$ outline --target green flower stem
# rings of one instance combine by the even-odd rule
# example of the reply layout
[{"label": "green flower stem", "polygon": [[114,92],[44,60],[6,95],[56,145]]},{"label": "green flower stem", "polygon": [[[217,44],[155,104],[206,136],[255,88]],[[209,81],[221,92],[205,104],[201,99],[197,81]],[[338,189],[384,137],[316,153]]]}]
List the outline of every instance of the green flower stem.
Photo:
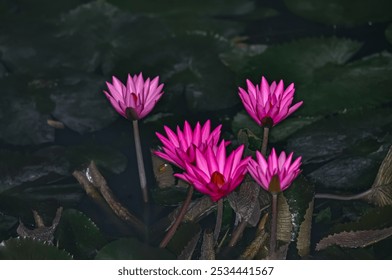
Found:
[{"label": "green flower stem", "polygon": [[221,199],[219,199],[217,203],[217,214],[215,227],[214,232],[214,241],[216,242],[218,239],[221,229],[223,214],[223,200]]},{"label": "green flower stem", "polygon": [[184,217],[191,201],[192,196],[194,188],[193,186],[189,186],[188,189],[187,196],[183,203],[178,215],[175,221],[168,231],[167,232],[165,236],[162,240],[159,246],[161,248],[165,248],[174,235],[177,229]]},{"label": "green flower stem", "polygon": [[263,134],[263,138],[261,152],[264,157],[266,157],[267,148],[269,135],[269,129],[270,131],[269,127],[264,127]]},{"label": "green flower stem", "polygon": [[144,202],[147,203],[148,201],[148,194],[146,176],[142,152],[138,122],[138,120],[133,120],[133,127],[134,137],[136,152],[137,162],[139,175],[140,183],[141,188]]},{"label": "green flower stem", "polygon": [[272,193],[272,210],[271,229],[270,244],[269,255],[272,260],[276,254],[277,233],[277,193]]}]

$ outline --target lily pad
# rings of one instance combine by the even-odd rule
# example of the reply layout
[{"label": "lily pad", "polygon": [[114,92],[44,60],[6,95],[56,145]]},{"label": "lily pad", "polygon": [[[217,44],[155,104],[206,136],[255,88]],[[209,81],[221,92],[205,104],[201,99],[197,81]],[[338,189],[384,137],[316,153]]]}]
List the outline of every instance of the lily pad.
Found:
[{"label": "lily pad", "polygon": [[284,0],[285,3],[289,10],[295,14],[314,21],[332,25],[342,25],[349,26],[360,25],[372,22],[380,22],[387,21],[392,19],[392,15],[390,12],[392,9],[392,3],[388,0],[361,0],[360,5],[358,2],[351,0],[332,0],[328,1],[320,0]]},{"label": "lily pad", "polygon": [[172,186],[174,187],[163,188],[165,189],[156,188],[152,189],[152,195],[154,202],[160,205],[169,206],[176,206],[183,202],[185,199],[187,192],[187,187]]},{"label": "lily pad", "polygon": [[102,92],[102,88],[104,81],[96,76],[79,73],[64,78],[59,82],[59,86],[51,93],[51,99],[55,104],[55,108],[52,115],[70,128],[80,133],[83,133],[95,131],[107,126],[115,120],[118,115],[111,106]]},{"label": "lily pad", "polygon": [[244,77],[243,83],[245,84],[245,78],[251,79],[254,82],[259,82],[262,75],[266,76],[269,80],[278,80],[283,79],[287,84],[294,82],[299,91],[298,86],[307,83],[312,80],[315,70],[328,64],[335,64],[340,65],[346,63],[360,48],[362,44],[356,41],[349,39],[343,39],[335,37],[327,38],[312,38],[302,39],[279,45],[274,45],[267,48],[264,52],[259,55],[248,58],[248,63],[242,70]]},{"label": "lily pad", "polygon": [[65,149],[60,146],[52,146],[37,151],[33,153],[26,153],[4,150],[0,150],[0,162],[6,162],[6,165],[1,165],[0,170],[0,192],[4,191],[10,188],[21,185],[25,183],[33,182],[39,180],[43,181],[46,178],[52,181],[55,177],[60,178],[68,175],[69,164],[63,157]]},{"label": "lily pad", "polygon": [[392,74],[392,54],[385,52],[377,54],[343,65],[327,65],[314,71],[314,78],[312,82],[303,86],[298,92],[297,98],[304,101],[305,106],[302,106],[301,111],[302,115],[316,115],[363,108],[372,108],[392,101],[392,96],[389,91],[392,86],[392,82],[389,78]]},{"label": "lily pad", "polygon": [[0,259],[7,260],[67,260],[72,259],[72,256],[68,253],[64,251],[60,250],[55,246],[40,242],[33,239],[23,238],[14,238],[6,240],[0,243]]},{"label": "lily pad", "polygon": [[144,260],[173,259],[176,257],[166,250],[158,248],[152,247],[137,240],[133,238],[122,238],[117,240],[110,243],[102,248],[97,254],[96,259],[103,260]]},{"label": "lily pad", "polygon": [[[392,123],[391,110],[386,108],[375,110],[360,110],[355,112],[337,115],[322,119],[302,129],[290,137],[287,141],[287,150],[296,152],[294,154],[302,155],[304,164],[313,163],[322,163],[337,158],[347,152],[352,155],[361,156],[365,157],[371,155],[380,160],[384,157],[388,149],[381,149],[378,154],[377,150],[385,144],[389,147],[391,140],[386,134],[392,127]],[[374,123],[379,124],[374,127]]]},{"label": "lily pad", "polygon": [[0,123],[0,131],[1,129],[0,139],[12,144],[17,145],[40,144],[54,141],[54,129],[47,124],[47,120],[50,112],[53,107],[52,102],[48,99],[47,91],[38,89],[34,85],[34,80],[32,77],[22,76],[17,77],[11,76],[0,80],[0,86],[2,89],[2,101],[0,104],[0,119],[5,120]]},{"label": "lily pad", "polygon": [[69,252],[77,259],[90,259],[94,257],[98,251],[106,242],[105,238],[98,228],[89,218],[79,211],[72,209],[68,209],[63,212],[61,219],[56,232],[56,238],[59,248],[63,249]]},{"label": "lily pad", "polygon": [[[165,92],[170,92],[157,104],[161,109],[182,114],[191,112],[210,111],[231,108],[240,101],[235,91],[234,78],[234,72],[225,65],[220,59],[219,54],[228,51],[231,47],[230,42],[225,38],[213,33],[198,31],[176,36],[173,36],[161,41],[150,47],[146,46],[135,54],[123,61],[133,65],[137,69],[145,69],[144,71],[148,73],[164,73],[160,76],[165,83]],[[118,72],[125,72],[125,69],[119,69]],[[178,106],[179,102],[185,106]]]}]

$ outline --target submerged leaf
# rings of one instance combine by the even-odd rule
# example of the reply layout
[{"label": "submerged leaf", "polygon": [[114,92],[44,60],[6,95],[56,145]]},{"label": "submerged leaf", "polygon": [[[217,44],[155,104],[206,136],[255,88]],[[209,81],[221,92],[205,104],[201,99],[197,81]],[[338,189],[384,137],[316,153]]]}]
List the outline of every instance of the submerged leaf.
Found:
[{"label": "submerged leaf", "polygon": [[201,230],[199,230],[195,235],[188,243],[184,248],[180,254],[179,254],[177,259],[182,260],[189,260],[191,259],[201,235]]},{"label": "submerged leaf", "polygon": [[333,245],[337,245],[341,247],[354,248],[366,247],[373,244],[392,236],[392,227],[383,229],[375,230],[355,231],[338,233],[324,238],[316,245],[316,250],[322,250],[328,247]]},{"label": "submerged leaf", "polygon": [[211,231],[205,230],[203,236],[203,242],[201,248],[201,255],[199,259],[202,260],[215,260],[214,241],[214,233]]}]

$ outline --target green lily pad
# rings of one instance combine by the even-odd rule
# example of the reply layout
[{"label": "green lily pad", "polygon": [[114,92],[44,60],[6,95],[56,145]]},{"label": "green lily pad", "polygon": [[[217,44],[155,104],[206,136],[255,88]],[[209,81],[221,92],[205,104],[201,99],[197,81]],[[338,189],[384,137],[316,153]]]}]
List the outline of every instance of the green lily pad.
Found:
[{"label": "green lily pad", "polygon": [[4,191],[13,187],[21,185],[25,183],[33,182],[39,180],[43,181],[45,180],[52,180],[57,177],[60,178],[68,175],[69,164],[63,157],[65,149],[60,146],[52,146],[37,151],[33,153],[23,153],[14,151],[0,150],[0,161],[6,163],[6,165],[1,165],[0,170],[0,192]]},{"label": "green lily pad", "polygon": [[165,249],[155,248],[141,242],[136,239],[132,238],[123,238],[112,242],[102,248],[97,254],[96,259],[103,260],[143,260],[166,259],[174,259],[175,257],[169,252]]},{"label": "green lily pad", "polygon": [[386,39],[392,44],[392,24],[390,24],[387,28],[385,32]]},{"label": "green lily pad", "polygon": [[392,86],[392,82],[389,78],[392,74],[392,55],[389,53],[379,53],[345,65],[326,65],[325,67],[317,69],[314,73],[314,81],[305,85],[298,91],[297,98],[305,102],[301,109],[301,113],[305,115],[311,115],[331,113],[362,108],[372,108],[378,105],[392,101],[392,96],[389,91]]},{"label": "green lily pad", "polygon": [[392,9],[392,3],[388,0],[363,0],[359,3],[353,0],[332,0],[328,1],[320,0],[284,0],[285,3],[289,10],[295,14],[314,21],[332,25],[342,25],[349,26],[360,25],[372,22],[380,22],[387,21],[392,19],[392,15],[390,12]]},{"label": "green lily pad", "polygon": [[307,83],[312,80],[315,70],[328,64],[335,64],[340,65],[346,63],[360,48],[362,44],[356,41],[349,39],[343,39],[334,37],[328,38],[314,38],[302,39],[288,43],[268,47],[267,50],[259,55],[248,58],[248,62],[242,71],[243,81],[245,85],[245,78],[251,79],[254,82],[259,82],[262,75],[266,76],[268,80],[277,80],[284,79],[286,85],[294,81],[299,92],[300,85]]},{"label": "green lily pad", "polygon": [[0,122],[0,131],[1,129],[0,139],[12,144],[19,145],[40,144],[54,141],[54,129],[47,124],[47,120],[50,112],[53,107],[53,103],[49,100],[46,90],[37,89],[34,84],[35,80],[31,77],[21,76],[17,77],[11,76],[0,80],[0,86],[2,89],[2,101],[0,104],[0,119],[7,120]]},{"label": "green lily pad", "polygon": [[106,241],[103,235],[93,221],[81,212],[73,209],[66,209],[63,213],[56,232],[56,238],[59,248],[63,249],[72,254],[77,259],[89,259],[94,258],[99,249],[103,247]]},{"label": "green lily pad", "polygon": [[23,238],[13,238],[8,240],[1,242],[0,244],[0,259],[7,260],[67,260],[72,259],[72,256],[68,253],[64,251],[60,250],[55,246],[40,242],[33,239]]},{"label": "green lily pad", "polygon": [[51,93],[51,99],[55,104],[55,108],[52,115],[70,128],[80,133],[83,133],[95,131],[107,126],[115,120],[118,115],[111,106],[102,92],[102,88],[104,81],[96,76],[88,75],[81,73],[79,73],[62,79],[59,86]]},{"label": "green lily pad", "polygon": [[[302,129],[287,139],[287,151],[294,151],[296,155],[302,155],[304,164],[313,163],[321,163],[329,161],[345,154],[349,155],[366,157],[371,155],[371,157],[381,161],[389,148],[379,150],[380,147],[391,145],[391,139],[386,134],[392,127],[392,123],[391,110],[387,108],[384,109],[370,110],[361,110],[354,112],[329,117],[320,120]],[[376,122],[377,126],[373,126]]]},{"label": "green lily pad", "polygon": [[[225,38],[212,33],[208,33],[200,31],[172,37],[166,39],[150,47],[146,46],[126,61],[137,69],[143,69],[147,73],[162,73],[161,79],[165,82],[165,92],[169,93],[159,102],[157,107],[163,108],[167,111],[182,113],[189,112],[212,111],[230,108],[238,103],[239,99],[235,91],[234,78],[234,72],[225,65],[220,58],[219,54],[227,51],[231,48],[231,44]],[[184,106],[178,106],[178,102],[182,102]],[[124,72],[125,69],[122,70],[118,72]]]}]

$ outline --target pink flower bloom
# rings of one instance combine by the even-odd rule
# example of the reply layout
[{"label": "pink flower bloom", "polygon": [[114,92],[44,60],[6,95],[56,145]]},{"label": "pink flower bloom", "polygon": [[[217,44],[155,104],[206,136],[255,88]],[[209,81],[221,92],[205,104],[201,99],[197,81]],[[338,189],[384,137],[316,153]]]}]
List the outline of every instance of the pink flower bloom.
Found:
[{"label": "pink flower bloom", "polygon": [[266,79],[262,77],[260,85],[254,85],[251,81],[247,80],[247,91],[239,87],[239,95],[248,114],[261,126],[273,127],[274,126],[286,118],[295,111],[302,105],[303,101],[299,102],[292,106],[291,105],[293,101],[295,89],[293,83],[289,85],[285,90],[282,79],[277,85],[275,81],[270,85],[269,85]]},{"label": "pink flower bloom", "polygon": [[158,156],[174,164],[183,169],[185,169],[185,162],[194,163],[195,159],[195,149],[198,148],[201,152],[205,151],[207,146],[217,146],[221,131],[221,124],[211,132],[211,123],[208,119],[202,127],[198,121],[193,131],[187,120],[185,121],[183,131],[177,125],[177,134],[165,125],[164,127],[167,137],[165,137],[159,133],[155,133],[163,144],[162,151],[155,151],[154,153]]},{"label": "pink flower bloom", "polygon": [[114,76],[112,78],[112,84],[106,82],[109,92],[105,91],[104,92],[107,97],[116,111],[124,117],[131,120],[138,120],[146,116],[150,112],[161,97],[163,93],[162,89],[164,84],[159,84],[159,76],[158,76],[151,80],[148,78],[144,80],[141,72],[139,75],[134,75],[132,78],[129,73],[126,85],[125,85]]},{"label": "pink flower bloom", "polygon": [[197,147],[195,150],[195,164],[191,164],[185,161],[185,172],[182,174],[175,174],[175,176],[184,180],[193,185],[199,192],[209,195],[213,201],[217,201],[232,192],[241,182],[247,172],[247,167],[250,157],[241,160],[244,149],[243,145],[234,150],[227,158],[226,155],[226,143],[223,139],[218,148],[214,150],[212,146],[207,147],[205,152],[203,154]]},{"label": "pink flower bloom", "polygon": [[249,161],[248,170],[250,174],[258,184],[266,190],[272,192],[278,192],[286,190],[291,184],[301,171],[300,169],[301,163],[301,157],[299,157],[292,163],[293,152],[287,158],[285,152],[281,152],[278,158],[274,148],[268,158],[268,163],[264,158],[264,157],[261,153],[257,151],[256,154],[257,161],[252,159]]}]

